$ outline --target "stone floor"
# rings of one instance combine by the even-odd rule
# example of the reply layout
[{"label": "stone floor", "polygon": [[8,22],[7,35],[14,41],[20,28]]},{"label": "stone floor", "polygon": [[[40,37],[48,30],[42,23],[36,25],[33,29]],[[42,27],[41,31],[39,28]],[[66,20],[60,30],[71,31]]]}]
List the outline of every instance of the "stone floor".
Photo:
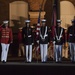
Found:
[{"label": "stone floor", "polygon": [[[42,63],[39,57],[39,59],[35,58],[37,59],[33,58],[31,63],[27,63],[25,58],[23,57],[8,57],[7,62],[8,63],[4,63],[7,65],[32,65],[41,66],[39,65],[45,66],[49,66],[47,65],[52,66],[75,66],[75,63],[72,63],[69,58],[65,59],[67,58],[62,58],[62,62],[60,63],[56,63],[52,58],[48,58],[47,62],[46,63]],[[3,63],[0,62],[0,65],[4,64]]]},{"label": "stone floor", "polygon": [[1,63],[0,61],[0,73],[3,75],[6,73],[9,75],[13,74],[16,75],[75,75],[74,72],[75,74],[75,63],[73,63],[68,59],[63,58],[63,59],[62,63],[54,63],[56,62],[51,59],[53,58],[47,59],[49,60],[45,63],[41,63],[40,59],[37,61],[36,59],[32,59],[34,60],[30,63],[28,63],[26,62],[24,57],[8,57],[8,59],[7,63]]}]

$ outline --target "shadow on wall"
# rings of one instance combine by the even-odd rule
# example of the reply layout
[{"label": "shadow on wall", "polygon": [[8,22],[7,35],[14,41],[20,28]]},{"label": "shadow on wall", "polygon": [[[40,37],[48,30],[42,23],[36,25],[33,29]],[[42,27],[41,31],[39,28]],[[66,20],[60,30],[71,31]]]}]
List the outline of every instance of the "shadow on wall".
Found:
[{"label": "shadow on wall", "polygon": [[13,56],[18,56],[18,46],[19,48],[18,39],[17,40],[18,36],[17,38],[19,27],[24,27],[25,26],[25,22],[26,18],[20,16],[19,19],[20,20],[14,20],[16,19],[12,20],[12,21],[14,25],[12,28],[13,34],[13,42],[10,48],[10,54]]},{"label": "shadow on wall", "polygon": [[46,21],[47,26],[51,26],[52,13],[52,2],[53,4],[52,0],[46,0],[46,2],[44,7],[45,13],[46,11],[45,17],[47,21],[47,23]]},{"label": "shadow on wall", "polygon": [[25,20],[27,20],[27,18],[21,16],[19,17],[20,23],[20,27],[24,27],[25,25]]},{"label": "shadow on wall", "polygon": [[19,28],[20,27],[24,27],[25,25],[25,21],[27,18],[19,16],[19,20],[17,20],[13,19],[12,21],[14,25],[12,28],[13,32],[13,33],[17,33]]},{"label": "shadow on wall", "polygon": [[13,33],[17,33],[18,31],[19,26],[20,26],[19,22],[21,21],[17,20],[13,19],[15,20],[12,20],[12,21],[14,25],[12,28]]}]

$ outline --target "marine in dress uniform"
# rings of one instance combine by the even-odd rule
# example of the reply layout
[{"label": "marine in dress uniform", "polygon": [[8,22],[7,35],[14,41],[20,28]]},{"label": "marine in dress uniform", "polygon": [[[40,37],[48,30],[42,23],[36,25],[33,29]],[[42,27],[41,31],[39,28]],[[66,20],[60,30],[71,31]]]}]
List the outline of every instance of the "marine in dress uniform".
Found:
[{"label": "marine in dress uniform", "polygon": [[6,63],[7,61],[7,57],[10,44],[11,42],[12,44],[13,38],[12,33],[12,29],[8,27],[8,21],[6,20],[7,21],[3,21],[4,26],[2,26],[4,27],[0,26],[1,38],[0,37],[1,41],[2,50],[1,55],[1,62]]},{"label": "marine in dress uniform", "polygon": [[68,40],[70,52],[70,58],[72,62],[75,62],[75,20],[72,20],[72,26],[69,27],[67,32],[68,34]]},{"label": "marine in dress uniform", "polygon": [[57,62],[61,62],[62,60],[62,46],[65,41],[64,39],[65,35],[63,34],[65,34],[64,29],[60,26],[61,24],[61,20],[57,20],[57,24],[54,30],[55,32],[55,36],[54,40],[55,46],[55,61]]},{"label": "marine in dress uniform", "polygon": [[49,43],[48,36],[48,27],[45,25],[46,21],[44,18],[42,21],[42,25],[40,29],[40,37],[39,41],[40,45],[41,57],[41,62],[46,62],[47,60],[48,52],[47,54],[48,50],[48,41]]},{"label": "marine in dress uniform", "polygon": [[26,27],[23,27],[22,32],[23,42],[25,46],[26,50],[26,60],[27,62],[31,62],[32,60],[32,46],[33,42],[32,29],[30,26],[30,20],[26,20],[25,23],[26,21]]}]

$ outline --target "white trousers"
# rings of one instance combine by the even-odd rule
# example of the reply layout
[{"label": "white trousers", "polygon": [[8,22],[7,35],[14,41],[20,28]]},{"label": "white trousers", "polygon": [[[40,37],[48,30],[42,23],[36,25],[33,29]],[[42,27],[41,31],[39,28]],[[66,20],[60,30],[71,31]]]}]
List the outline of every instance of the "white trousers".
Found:
[{"label": "white trousers", "polygon": [[32,45],[26,45],[26,58],[27,62],[31,62],[32,60]]},{"label": "white trousers", "polygon": [[70,53],[71,57],[71,61],[75,61],[75,43],[69,43]]},{"label": "white trousers", "polygon": [[47,61],[47,54],[48,44],[40,44],[40,48],[41,54],[41,61],[43,62]]},{"label": "white trousers", "polygon": [[55,45],[55,56],[56,62],[61,61],[62,55],[62,45]]},{"label": "white trousers", "polygon": [[9,47],[10,44],[7,44],[1,43],[2,49],[1,56],[1,60],[2,62],[4,60],[6,63],[7,59],[7,58]]}]

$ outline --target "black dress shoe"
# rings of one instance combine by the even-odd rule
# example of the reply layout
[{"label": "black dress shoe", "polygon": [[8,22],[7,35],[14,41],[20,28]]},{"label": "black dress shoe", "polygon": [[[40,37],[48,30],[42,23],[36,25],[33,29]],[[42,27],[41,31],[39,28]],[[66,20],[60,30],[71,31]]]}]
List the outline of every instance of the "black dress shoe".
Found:
[{"label": "black dress shoe", "polygon": [[26,63],[28,63],[28,61],[23,61]]},{"label": "black dress shoe", "polygon": [[32,63],[29,61],[27,61],[27,63]]},{"label": "black dress shoe", "polygon": [[59,63],[59,61],[55,61],[55,63]]},{"label": "black dress shoe", "polygon": [[6,63],[3,59],[2,63]]},{"label": "black dress shoe", "polygon": [[6,63],[5,60],[4,63]]},{"label": "black dress shoe", "polygon": [[75,61],[73,60],[70,62],[75,63]]},{"label": "black dress shoe", "polygon": [[40,62],[43,63],[44,63],[44,61]]},{"label": "black dress shoe", "polygon": [[62,63],[60,60],[59,63]]},{"label": "black dress shoe", "polygon": [[30,63],[30,61],[28,60],[25,61],[28,63]]},{"label": "black dress shoe", "polygon": [[44,61],[44,63],[47,63],[47,61]]}]

